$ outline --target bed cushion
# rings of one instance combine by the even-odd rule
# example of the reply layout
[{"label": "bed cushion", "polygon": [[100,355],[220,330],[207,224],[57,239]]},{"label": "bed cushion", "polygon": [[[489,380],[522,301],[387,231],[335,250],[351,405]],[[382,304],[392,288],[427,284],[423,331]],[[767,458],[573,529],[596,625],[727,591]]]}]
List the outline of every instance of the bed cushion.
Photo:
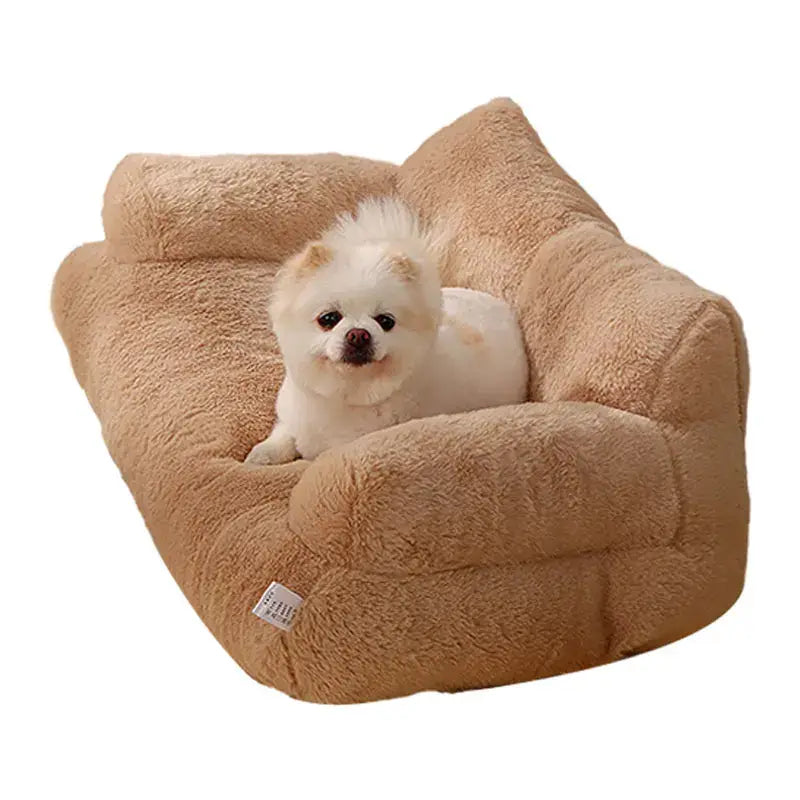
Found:
[{"label": "bed cushion", "polygon": [[[747,362],[740,321],[728,302],[627,244],[594,201],[556,165],[515,103],[500,99],[476,109],[432,137],[400,167],[343,156],[228,156],[209,158],[128,156],[111,176],[104,205],[105,241],[80,247],[63,262],[53,286],[53,310],[79,380],[102,423],[104,437],[167,566],[213,634],[251,677],[297,697],[320,702],[361,702],[429,689],[456,690],[527,680],[600,664],[656,647],[692,632],[724,613],[741,591],[745,566],[748,507],[744,456]],[[442,268],[444,283],[493,292],[515,305],[532,363],[529,404],[412,421],[333,449],[312,462],[257,468],[241,463],[251,446],[269,433],[282,368],[264,308],[278,263],[366,196],[397,192],[426,219],[445,219],[454,237]],[[290,630],[281,630],[250,612],[273,580],[304,598]]]}]

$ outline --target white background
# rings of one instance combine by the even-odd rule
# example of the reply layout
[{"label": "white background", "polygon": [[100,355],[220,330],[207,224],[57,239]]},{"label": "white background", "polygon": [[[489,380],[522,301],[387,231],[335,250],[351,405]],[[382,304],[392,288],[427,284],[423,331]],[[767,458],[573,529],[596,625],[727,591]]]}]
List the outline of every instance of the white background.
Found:
[{"label": "white background", "polygon": [[[536,4],[495,2],[481,5],[414,3],[253,4],[16,4],[2,14],[2,193],[5,251],[2,308],[3,503],[1,520],[0,795],[6,798],[316,797],[797,797],[798,633],[797,395],[798,183],[798,25],[790,3],[753,3],[747,13],[735,3]],[[131,498],[102,444],[99,427],[73,377],[48,311],[50,281],[62,257],[77,244],[102,237],[99,212],[106,179],[119,158],[131,150],[185,153],[338,151],[400,161],[440,126],[498,94],[517,100],[553,154],[595,196],[630,241],[733,300],[744,319],[753,364],[748,456],[753,505],[750,564],[744,595],[730,612],[707,629],[659,651],[595,670],[528,684],[455,695],[429,694],[363,706],[325,707],[300,703],[253,682],[231,661],[195,616],[158,558]]]}]

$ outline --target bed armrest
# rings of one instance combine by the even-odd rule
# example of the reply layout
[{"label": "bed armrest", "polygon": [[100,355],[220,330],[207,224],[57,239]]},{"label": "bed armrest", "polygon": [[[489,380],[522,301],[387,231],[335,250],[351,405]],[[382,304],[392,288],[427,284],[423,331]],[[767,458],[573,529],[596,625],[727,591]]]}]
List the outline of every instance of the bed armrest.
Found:
[{"label": "bed armrest", "polygon": [[191,157],[136,154],[124,157],[110,178],[104,199],[103,220],[107,239],[117,259],[130,262],[212,258],[281,261],[330,224],[338,213],[355,207],[364,196],[391,192],[396,168],[389,164],[335,154],[278,156],[235,156]]},{"label": "bed armrest", "polygon": [[292,493],[288,523],[312,551],[340,566],[381,573],[420,574],[467,567],[549,559],[596,551],[667,545],[678,525],[678,505],[669,451],[657,426],[647,418],[594,404],[564,402],[489,409],[471,413],[417,420],[375,433],[323,455],[310,466]]}]

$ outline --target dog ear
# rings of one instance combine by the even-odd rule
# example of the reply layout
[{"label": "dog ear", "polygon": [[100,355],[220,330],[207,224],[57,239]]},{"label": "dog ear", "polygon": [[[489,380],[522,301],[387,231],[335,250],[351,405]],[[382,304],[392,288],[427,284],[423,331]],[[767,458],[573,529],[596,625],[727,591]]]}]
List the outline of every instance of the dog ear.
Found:
[{"label": "dog ear", "polygon": [[300,276],[310,273],[314,271],[324,264],[330,262],[333,257],[333,252],[328,246],[319,241],[313,241],[306,246],[302,251],[291,258],[286,264],[294,274]]},{"label": "dog ear", "polygon": [[407,255],[402,253],[396,253],[389,256],[389,266],[392,272],[403,281],[408,282],[413,282],[418,280],[420,276],[420,269],[418,264]]}]

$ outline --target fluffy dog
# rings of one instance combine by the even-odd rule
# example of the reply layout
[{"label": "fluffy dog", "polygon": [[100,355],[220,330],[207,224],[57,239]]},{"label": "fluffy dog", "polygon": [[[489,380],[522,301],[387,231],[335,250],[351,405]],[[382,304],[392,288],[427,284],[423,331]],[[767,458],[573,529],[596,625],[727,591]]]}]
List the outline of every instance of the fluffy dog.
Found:
[{"label": "fluffy dog", "polygon": [[344,214],[325,234],[287,262],[278,275],[269,311],[287,372],[276,402],[277,420],[268,438],[253,448],[245,461],[256,464],[280,464],[300,457],[312,459],[325,450],[373,431],[416,418],[521,402],[526,399],[528,363],[516,317],[508,304],[487,294],[461,288],[441,288],[438,269],[441,237],[423,228],[411,210],[397,199],[385,198],[363,201],[354,216]]}]

